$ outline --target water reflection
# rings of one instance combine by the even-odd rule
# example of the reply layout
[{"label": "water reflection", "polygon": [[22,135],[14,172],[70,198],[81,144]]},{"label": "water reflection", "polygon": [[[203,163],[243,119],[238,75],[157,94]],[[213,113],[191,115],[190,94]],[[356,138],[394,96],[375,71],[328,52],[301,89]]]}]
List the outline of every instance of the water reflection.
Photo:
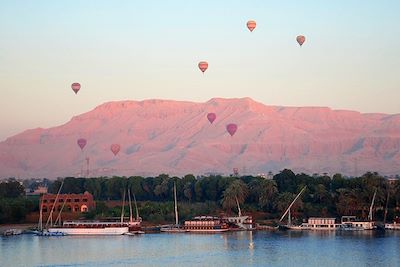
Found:
[{"label": "water reflection", "polygon": [[369,266],[373,265],[384,266],[399,266],[400,260],[400,234],[395,232],[380,233],[371,231],[355,232],[326,232],[322,231],[308,232],[289,231],[285,232],[238,232],[205,235],[187,234],[152,234],[130,237],[126,236],[112,237],[76,237],[46,238],[34,236],[22,236],[7,238],[0,238],[0,266],[44,266],[71,265],[94,266],[189,266],[203,266],[207,265],[228,266],[319,266],[323,265],[330,266]]}]

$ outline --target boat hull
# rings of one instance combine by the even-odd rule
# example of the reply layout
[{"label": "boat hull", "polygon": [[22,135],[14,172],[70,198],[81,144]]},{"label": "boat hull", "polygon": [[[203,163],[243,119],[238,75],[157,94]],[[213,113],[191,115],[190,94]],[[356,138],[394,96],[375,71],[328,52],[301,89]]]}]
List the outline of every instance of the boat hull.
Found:
[{"label": "boat hull", "polygon": [[122,235],[129,232],[129,231],[128,227],[114,227],[94,228],[65,228],[62,227],[58,228],[49,228],[48,231],[51,232],[61,232],[66,234],[67,235]]}]

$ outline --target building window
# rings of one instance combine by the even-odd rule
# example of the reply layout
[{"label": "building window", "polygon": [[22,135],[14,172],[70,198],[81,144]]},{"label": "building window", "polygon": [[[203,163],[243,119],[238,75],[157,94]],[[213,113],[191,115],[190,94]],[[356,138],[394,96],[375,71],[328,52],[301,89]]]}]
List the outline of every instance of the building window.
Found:
[{"label": "building window", "polygon": [[79,199],[74,199],[74,202],[79,202]]},{"label": "building window", "polygon": [[81,207],[81,211],[82,213],[87,212],[88,212],[88,207],[86,205],[82,205]]},{"label": "building window", "polygon": [[67,199],[67,202],[71,202],[71,199]]}]

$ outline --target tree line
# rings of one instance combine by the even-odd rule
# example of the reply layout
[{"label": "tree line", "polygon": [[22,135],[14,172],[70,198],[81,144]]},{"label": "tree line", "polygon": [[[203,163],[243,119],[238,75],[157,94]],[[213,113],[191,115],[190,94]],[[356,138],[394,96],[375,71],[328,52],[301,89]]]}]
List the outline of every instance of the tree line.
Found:
[{"label": "tree line", "polygon": [[[339,217],[345,215],[354,215],[360,218],[367,218],[373,195],[377,191],[374,208],[376,220],[383,220],[385,215],[385,207],[388,206],[387,219],[400,215],[400,182],[398,181],[391,185],[388,180],[376,173],[368,172],[361,177],[351,178],[346,178],[339,174],[335,174],[331,177],[327,175],[313,176],[304,173],[296,174],[290,170],[286,169],[273,176],[272,180],[251,176],[234,177],[212,176],[197,178],[190,174],[183,177],[170,177],[165,174],[154,177],[146,177],[135,176],[129,177],[65,178],[62,190],[63,193],[82,193],[87,191],[93,194],[96,200],[121,200],[124,190],[129,188],[138,201],[153,201],[160,202],[173,201],[173,185],[176,184],[178,201],[191,203],[198,202],[215,202],[227,213],[237,212],[236,200],[248,211],[263,212],[267,218],[275,218],[283,212],[303,187],[307,186],[306,190],[300,199],[296,203],[291,214],[299,220],[313,216],[328,216]],[[61,184],[61,180],[57,180],[50,185],[49,192],[56,193]]]},{"label": "tree line", "polygon": [[[156,217],[159,222],[162,216],[172,217],[173,187],[176,183],[178,203],[185,208],[184,214],[195,215],[191,209],[198,206],[200,211],[208,211],[212,216],[221,211],[228,213],[237,213],[237,202],[239,202],[244,212],[261,213],[264,219],[274,219],[279,218],[300,190],[306,185],[305,191],[292,209],[292,214],[299,222],[311,216],[338,217],[345,215],[354,215],[363,219],[367,218],[373,195],[376,189],[376,196],[374,208],[375,220],[384,220],[387,205],[386,220],[391,220],[396,216],[400,216],[400,181],[390,184],[388,180],[376,173],[368,172],[360,177],[352,178],[346,178],[339,174],[335,174],[331,177],[327,175],[310,175],[302,173],[296,174],[290,170],[286,169],[268,179],[252,176],[232,177],[218,176],[209,176],[197,178],[190,174],[180,177],[171,177],[165,173],[155,177],[143,177],[139,176],[125,177],[104,177],[82,178],[68,177],[52,181],[46,179],[49,192],[56,194],[63,182],[61,193],[78,193],[90,192],[99,204],[109,200],[121,200],[124,192],[128,189],[134,194],[139,203],[139,207],[148,218]],[[7,215],[0,218],[0,223],[4,222],[8,216],[21,219],[24,211],[32,210],[31,202],[21,201],[23,194],[23,187],[17,182],[0,183],[0,212]],[[19,204],[11,205],[9,201],[19,199]],[[104,212],[104,205],[99,205],[99,212]],[[10,210],[10,206],[14,206],[14,216]],[[152,214],[154,210],[158,215]]]}]

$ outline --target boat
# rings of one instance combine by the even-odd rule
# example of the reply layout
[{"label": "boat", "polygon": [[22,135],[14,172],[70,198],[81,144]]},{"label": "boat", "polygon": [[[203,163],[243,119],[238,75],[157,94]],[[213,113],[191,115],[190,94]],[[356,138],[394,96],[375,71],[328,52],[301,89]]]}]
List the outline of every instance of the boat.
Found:
[{"label": "boat", "polygon": [[388,230],[400,230],[400,218],[398,217],[396,217],[393,223],[385,223],[385,229]]},{"label": "boat", "polygon": [[[131,218],[130,222],[124,222],[124,216],[125,194],[124,190],[123,203],[121,210],[121,216],[120,221],[99,221],[95,220],[87,221],[82,220],[74,221],[65,221],[60,225],[51,226],[47,230],[47,232],[55,234],[62,233],[68,235],[121,235],[125,234],[129,232],[130,223],[133,223],[132,214],[131,210]],[[62,221],[60,217],[62,211],[62,207],[55,224]]]},{"label": "boat", "polygon": [[[56,204],[62,188],[63,186],[64,181],[62,181],[62,182],[56,196],[56,198],[53,205],[52,206],[49,216],[46,223],[45,227],[43,227],[43,201],[41,201],[40,206],[40,210],[38,226],[37,231],[33,231],[34,234],[38,236],[49,237],[53,236],[58,237],[67,235],[66,233],[59,231],[49,231],[48,225],[50,224],[50,228],[53,224],[53,217],[52,217],[54,210]],[[61,221],[61,213],[59,213],[56,222],[59,218]],[[62,207],[64,207],[65,203],[65,201],[63,205]]]},{"label": "boat", "polygon": [[198,216],[196,217],[195,217],[191,220],[186,220],[184,224],[184,230],[185,228],[188,232],[197,233],[216,233],[229,231],[229,229],[228,224],[218,217],[208,216]]},{"label": "boat", "polygon": [[342,216],[341,219],[341,224],[339,228],[340,230],[349,231],[357,231],[370,230],[374,230],[377,228],[376,224],[373,220],[373,208],[377,190],[375,190],[371,203],[368,218],[368,220],[360,220],[355,217],[357,216]]},{"label": "boat", "polygon": [[3,232],[3,236],[9,236],[20,235],[22,234],[22,230],[20,229],[7,229],[9,230],[6,230]]},{"label": "boat", "polygon": [[234,231],[237,230],[254,230],[255,226],[253,222],[252,216],[244,215],[242,215],[241,210],[238,200],[236,196],[236,200],[238,211],[238,216],[227,216],[223,217],[223,221],[224,219],[228,224],[229,225],[229,229]]},{"label": "boat", "polygon": [[286,215],[288,215],[288,221],[286,225],[282,224],[278,225],[279,229],[284,230],[304,230],[308,227],[306,227],[302,225],[293,225],[292,222],[291,213],[291,209],[294,204],[304,191],[305,191],[306,187],[305,185],[300,192],[299,192],[295,198],[290,204],[287,209],[282,216],[279,221],[280,222],[282,222]]},{"label": "boat", "polygon": [[125,225],[120,222],[115,222],[93,221],[64,221],[61,226],[54,227],[50,227],[47,232],[53,233],[57,233],[61,232],[67,235],[122,235],[129,232],[129,227]]},{"label": "boat", "polygon": [[39,231],[35,234],[38,236],[43,236],[50,237],[54,236],[55,237],[65,236],[68,234],[60,231],[49,231],[45,229],[46,230]]},{"label": "boat", "polygon": [[[135,194],[133,194],[136,212],[136,216],[134,219],[133,216],[131,200],[131,194],[129,188],[128,190],[128,196],[130,212],[129,223],[128,221],[127,225],[129,229],[129,232],[136,234],[142,234],[144,233],[141,228],[141,225],[142,219],[139,215],[136,199]],[[123,223],[125,222],[122,219]]]},{"label": "boat", "polygon": [[188,231],[180,225],[179,224],[178,210],[177,203],[176,184],[174,183],[174,201],[175,219],[175,225],[166,225],[161,227],[160,230],[161,232],[172,233],[184,233]]},{"label": "boat", "polygon": [[314,217],[310,217],[306,223],[301,224],[299,229],[302,230],[326,230],[330,231],[333,230],[337,230],[340,226],[342,224],[337,224],[336,222],[336,218],[330,218]]}]

